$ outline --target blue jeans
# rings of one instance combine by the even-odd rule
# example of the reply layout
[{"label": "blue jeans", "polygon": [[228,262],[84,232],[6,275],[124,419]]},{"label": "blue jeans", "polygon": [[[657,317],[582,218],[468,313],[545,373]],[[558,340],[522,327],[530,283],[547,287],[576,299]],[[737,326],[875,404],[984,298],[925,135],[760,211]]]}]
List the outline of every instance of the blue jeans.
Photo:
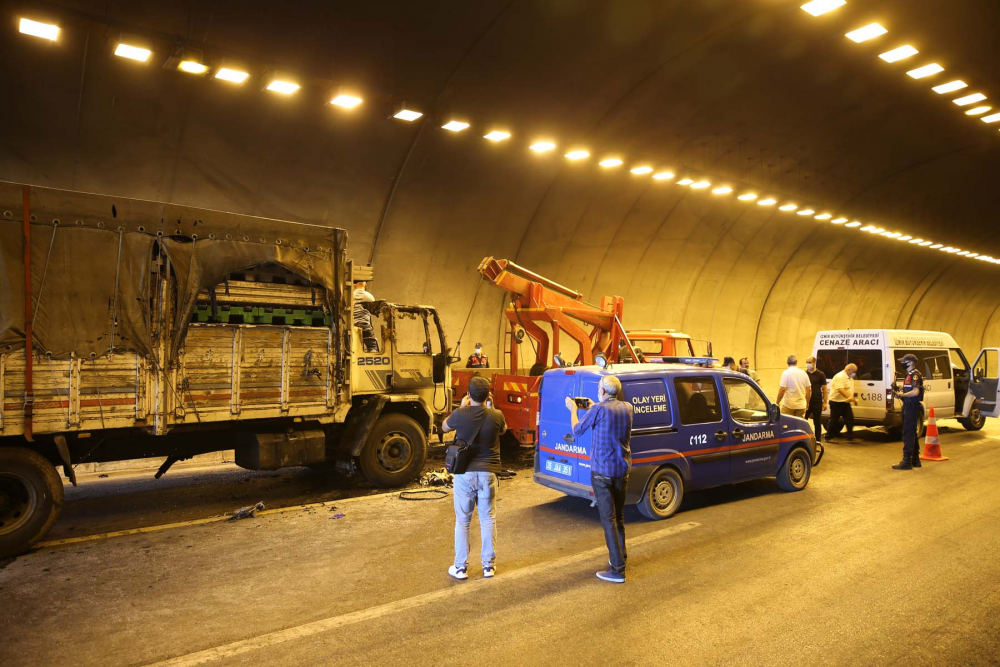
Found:
[{"label": "blue jeans", "polygon": [[483,567],[493,567],[495,560],[494,544],[496,540],[495,505],[498,488],[498,479],[494,473],[474,471],[456,475],[453,479],[453,495],[456,518],[455,533],[455,568],[467,568],[472,515],[474,509],[478,506],[481,534],[481,559]]}]

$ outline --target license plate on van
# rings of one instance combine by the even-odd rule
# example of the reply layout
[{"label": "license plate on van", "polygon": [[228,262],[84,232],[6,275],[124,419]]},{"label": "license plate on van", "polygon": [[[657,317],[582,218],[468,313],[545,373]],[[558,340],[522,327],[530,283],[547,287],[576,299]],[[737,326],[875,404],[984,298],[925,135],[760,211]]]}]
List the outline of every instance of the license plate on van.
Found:
[{"label": "license plate on van", "polygon": [[573,465],[565,464],[551,460],[546,461],[545,466],[546,471],[553,472],[561,475],[568,476],[572,476]]}]

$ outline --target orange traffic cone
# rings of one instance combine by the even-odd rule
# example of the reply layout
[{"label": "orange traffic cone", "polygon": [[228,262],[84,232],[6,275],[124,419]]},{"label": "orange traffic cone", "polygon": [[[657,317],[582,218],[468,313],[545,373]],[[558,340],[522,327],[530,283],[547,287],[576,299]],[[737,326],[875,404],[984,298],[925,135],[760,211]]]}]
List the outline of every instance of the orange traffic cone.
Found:
[{"label": "orange traffic cone", "polygon": [[942,456],[938,436],[938,430],[933,406],[930,406],[929,413],[928,423],[926,427],[925,446],[923,454],[919,457],[921,460],[934,461],[945,461],[949,458]]}]

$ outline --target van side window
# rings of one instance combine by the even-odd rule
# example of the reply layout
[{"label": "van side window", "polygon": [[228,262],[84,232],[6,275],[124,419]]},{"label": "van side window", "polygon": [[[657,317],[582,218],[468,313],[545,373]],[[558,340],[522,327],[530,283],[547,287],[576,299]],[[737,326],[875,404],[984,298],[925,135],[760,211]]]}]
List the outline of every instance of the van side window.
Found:
[{"label": "van side window", "polygon": [[857,380],[879,381],[883,380],[883,363],[881,350],[864,350],[852,349],[848,351],[848,359],[847,363],[853,363],[857,365]]},{"label": "van side window", "polygon": [[622,382],[623,390],[622,400],[631,404],[633,408],[633,428],[672,426],[672,417],[667,392],[667,387],[663,379],[638,381],[628,380]]},{"label": "van side window", "polygon": [[817,369],[823,372],[826,377],[830,379],[845,368],[847,364],[847,351],[842,349],[818,349],[816,354],[817,360]]},{"label": "van side window", "polygon": [[718,392],[713,377],[693,377],[675,378],[674,383],[681,423],[687,425],[717,422],[721,421],[721,411]]},{"label": "van side window", "polygon": [[926,380],[937,379],[951,379],[952,374],[951,367],[951,358],[948,350],[915,350],[895,349],[893,353],[897,377],[906,377],[906,368],[901,362],[902,357],[908,354],[914,354],[917,358],[917,370]]},{"label": "van side window", "polygon": [[730,413],[733,419],[740,422],[749,424],[764,423],[769,421],[766,402],[760,392],[748,382],[738,379],[726,377],[724,381],[724,387],[728,398]]}]

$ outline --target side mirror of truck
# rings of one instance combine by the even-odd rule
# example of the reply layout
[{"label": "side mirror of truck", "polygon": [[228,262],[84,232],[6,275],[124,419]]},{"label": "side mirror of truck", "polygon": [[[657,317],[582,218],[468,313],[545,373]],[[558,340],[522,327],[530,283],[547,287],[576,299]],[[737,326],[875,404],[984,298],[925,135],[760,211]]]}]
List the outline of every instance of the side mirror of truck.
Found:
[{"label": "side mirror of truck", "polygon": [[768,414],[770,422],[778,422],[780,419],[780,409],[778,405],[774,404],[770,404],[768,408]]},{"label": "side mirror of truck", "polygon": [[439,384],[444,382],[446,378],[446,373],[450,359],[446,353],[441,352],[433,355],[432,379],[435,384]]}]

